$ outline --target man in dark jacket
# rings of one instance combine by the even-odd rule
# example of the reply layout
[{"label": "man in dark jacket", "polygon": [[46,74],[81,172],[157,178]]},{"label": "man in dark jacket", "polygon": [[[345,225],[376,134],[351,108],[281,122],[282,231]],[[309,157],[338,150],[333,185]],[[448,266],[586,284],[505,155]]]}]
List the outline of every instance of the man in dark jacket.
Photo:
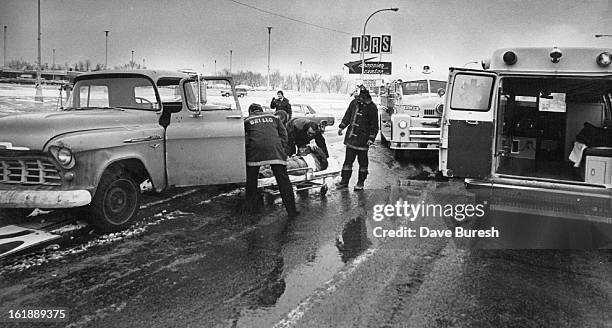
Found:
[{"label": "man in dark jacket", "polygon": [[277,117],[269,113],[264,113],[262,107],[257,104],[251,104],[249,108],[249,115],[245,120],[244,124],[245,128],[245,138],[247,167],[246,200],[246,207],[248,211],[257,210],[258,198],[257,190],[259,169],[261,165],[269,164],[275,176],[281,197],[290,218],[298,215],[295,204],[295,197],[293,191],[292,185],[287,174],[286,163],[287,156],[285,152],[287,141],[287,133],[285,127]]},{"label": "man in dark jacket", "polygon": [[292,116],[292,111],[291,106],[288,99],[284,97],[284,94],[282,90],[277,91],[277,98],[272,98],[270,106],[271,109],[276,109],[276,111],[282,110],[286,112],[290,120]]},{"label": "man in dark jacket", "polygon": [[379,129],[378,124],[378,111],[367,89],[362,89],[359,95],[356,99],[352,100],[339,126],[338,135],[342,135],[343,128],[348,128],[344,140],[346,147],[346,154],[341,174],[342,180],[336,184],[338,188],[347,188],[352,174],[352,166],[356,157],[359,163],[358,180],[354,190],[363,190],[364,186],[364,182],[368,174],[368,153],[369,146],[373,144]]},{"label": "man in dark jacket", "polygon": [[290,156],[297,153],[295,149],[304,148],[314,139],[317,146],[322,149],[326,156],[329,156],[323,132],[317,123],[309,118],[300,117],[289,120],[286,127],[287,127],[288,138],[287,153]]}]

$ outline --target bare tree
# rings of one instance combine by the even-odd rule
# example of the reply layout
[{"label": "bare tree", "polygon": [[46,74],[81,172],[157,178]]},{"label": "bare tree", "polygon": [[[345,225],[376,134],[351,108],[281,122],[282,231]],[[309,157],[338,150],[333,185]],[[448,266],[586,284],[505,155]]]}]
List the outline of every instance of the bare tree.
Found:
[{"label": "bare tree", "polygon": [[340,74],[338,74],[330,76],[329,81],[329,91],[331,92],[340,93],[345,83],[344,76]]},{"label": "bare tree", "polygon": [[293,76],[290,74],[291,75],[287,75],[284,79],[283,87],[284,89],[293,90],[295,85]]},{"label": "bare tree", "polygon": [[320,86],[322,77],[317,73],[312,73],[306,78],[306,82],[308,85],[309,91],[313,92],[317,92],[316,91],[319,87]]},{"label": "bare tree", "polygon": [[277,70],[270,74],[270,83],[272,88],[275,89],[282,87],[283,78],[280,72],[280,71]]}]

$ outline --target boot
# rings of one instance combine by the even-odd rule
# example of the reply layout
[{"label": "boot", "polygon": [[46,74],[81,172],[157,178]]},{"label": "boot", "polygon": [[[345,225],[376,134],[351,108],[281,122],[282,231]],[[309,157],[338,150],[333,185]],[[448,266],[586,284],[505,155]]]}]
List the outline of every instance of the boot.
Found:
[{"label": "boot", "polygon": [[336,188],[339,189],[347,188],[349,184],[350,179],[352,172],[352,170],[345,170],[343,169],[341,173],[341,181],[337,182],[336,184]]},{"label": "boot", "polygon": [[368,173],[367,171],[365,172],[359,171],[358,177],[358,181],[353,190],[360,191],[364,189],[364,183],[367,177]]}]

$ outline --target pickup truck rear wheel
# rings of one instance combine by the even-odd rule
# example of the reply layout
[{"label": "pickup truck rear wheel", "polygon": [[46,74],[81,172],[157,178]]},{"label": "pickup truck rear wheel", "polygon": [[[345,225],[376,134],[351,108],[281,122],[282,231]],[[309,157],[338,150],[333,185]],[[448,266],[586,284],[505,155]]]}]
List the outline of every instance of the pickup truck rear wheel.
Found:
[{"label": "pickup truck rear wheel", "polygon": [[115,171],[108,171],[103,174],[96,192],[91,203],[91,216],[90,223],[98,230],[104,232],[113,232],[123,230],[131,225],[139,208],[140,200],[141,195],[139,185],[128,173],[121,170]]}]

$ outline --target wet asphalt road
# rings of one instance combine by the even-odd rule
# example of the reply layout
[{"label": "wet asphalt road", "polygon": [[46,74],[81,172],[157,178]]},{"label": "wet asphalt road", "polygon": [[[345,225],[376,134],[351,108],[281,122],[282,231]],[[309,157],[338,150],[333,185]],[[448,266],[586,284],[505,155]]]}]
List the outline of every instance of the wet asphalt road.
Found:
[{"label": "wet asphalt road", "polygon": [[[22,323],[21,327],[419,327],[612,327],[612,255],[611,251],[527,250],[472,250],[448,238],[378,239],[371,237],[372,224],[369,219],[373,205],[387,201],[398,182],[407,188],[406,197],[414,202],[459,202],[468,198],[461,181],[439,181],[424,178],[435,164],[436,159],[395,161],[390,150],[378,144],[371,150],[370,174],[364,193],[331,188],[325,198],[316,190],[296,197],[302,215],[289,221],[279,201],[256,216],[242,216],[236,211],[241,201],[240,190],[230,187],[202,189],[171,201],[149,206],[141,210],[142,221],[133,228],[115,235],[84,234],[51,249],[4,262],[0,272],[0,308],[11,309],[27,306],[61,306],[69,309],[70,321],[63,323]],[[344,147],[333,129],[326,134],[332,155],[342,159]],[[430,218],[429,227],[444,228],[450,223],[440,218]],[[14,325],[2,322],[1,327]]]}]

